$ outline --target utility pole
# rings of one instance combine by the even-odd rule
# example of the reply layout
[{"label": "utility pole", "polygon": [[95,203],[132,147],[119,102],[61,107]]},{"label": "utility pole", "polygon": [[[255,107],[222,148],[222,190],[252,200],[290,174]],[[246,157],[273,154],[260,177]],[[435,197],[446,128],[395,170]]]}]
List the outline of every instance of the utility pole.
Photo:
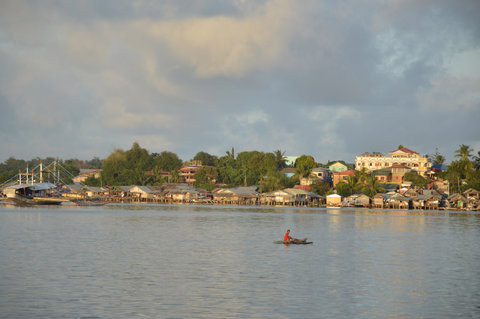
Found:
[{"label": "utility pole", "polygon": [[53,178],[55,184],[56,183],[57,177],[57,160],[55,157],[54,162],[54,167],[53,172],[54,170],[54,174]]}]

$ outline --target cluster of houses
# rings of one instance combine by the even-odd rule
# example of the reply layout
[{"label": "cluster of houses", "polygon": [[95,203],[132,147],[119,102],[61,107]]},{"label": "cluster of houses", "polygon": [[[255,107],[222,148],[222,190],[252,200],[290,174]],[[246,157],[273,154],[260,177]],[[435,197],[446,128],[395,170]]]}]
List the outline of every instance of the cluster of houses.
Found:
[{"label": "cluster of houses", "polygon": [[[340,161],[335,162],[326,167],[319,167],[312,170],[311,176],[301,179],[301,186],[309,186],[316,179],[332,184],[334,188],[338,183],[342,181],[346,182],[350,176],[355,174],[355,170],[365,170],[370,173],[382,183],[402,186],[406,182],[404,177],[407,172],[414,171],[424,177],[428,177],[434,179],[437,172],[433,170],[429,158],[407,148],[403,147],[389,153],[389,157],[377,152],[373,153],[364,153],[356,157],[355,165],[348,165]],[[202,167],[202,162],[198,160],[193,160],[185,163],[179,170],[179,176],[182,182],[192,185],[195,181],[195,172]],[[78,183],[82,183],[89,177],[99,178],[102,169],[81,169],[78,177],[74,178],[74,182]],[[293,167],[285,168],[283,172],[287,177],[292,177],[296,171]],[[293,166],[297,157],[286,157],[288,165]],[[166,181],[171,179],[171,173],[162,171],[161,174],[166,177]],[[147,171],[146,174],[153,174],[153,171]],[[308,187],[304,188],[309,191]]]},{"label": "cluster of houses", "polygon": [[[438,170],[433,167],[428,157],[404,147],[401,147],[385,156],[380,153],[364,153],[356,157],[355,165],[348,165],[340,161],[331,164],[327,167],[319,167],[312,170],[311,175],[300,179],[300,185],[290,188],[267,193],[259,193],[257,186],[228,188],[218,188],[210,192],[194,188],[195,173],[203,164],[199,161],[186,162],[179,171],[184,182],[175,184],[171,183],[166,183],[161,186],[120,186],[103,188],[83,186],[79,184],[67,186],[66,196],[73,197],[93,197],[100,198],[105,201],[120,202],[190,203],[202,203],[228,205],[306,206],[349,207],[361,207],[407,209],[455,209],[480,210],[479,193],[476,189],[470,189],[461,194],[450,194],[448,182],[437,179]],[[355,194],[345,198],[337,194],[331,194],[323,197],[309,191],[313,182],[319,180],[334,187],[341,182],[349,182],[350,176],[355,175],[355,170],[365,170],[373,175],[386,189],[386,193],[380,193],[371,198],[364,194]],[[427,189],[416,189],[411,187],[411,183],[405,180],[405,174],[413,170],[423,177],[429,177],[432,182]],[[74,182],[81,182],[90,176],[98,176],[102,170],[83,170]],[[295,174],[295,168],[286,168],[283,172],[289,178]],[[288,157],[291,164],[295,162],[295,157]]]},{"label": "cluster of houses", "polygon": [[217,188],[210,192],[196,188],[185,183],[178,184],[164,184],[160,186],[131,186],[97,187],[82,186],[77,184],[65,186],[64,196],[75,199],[98,198],[105,202],[128,203],[192,204],[244,205],[263,206],[297,206],[320,207],[351,207],[429,210],[449,209],[456,210],[480,210],[480,192],[474,189],[470,189],[461,194],[453,194],[449,195],[439,190],[416,190],[412,188],[405,191],[395,192],[379,193],[371,198],[364,194],[354,194],[347,197],[343,197],[337,194],[331,194],[324,197],[307,191],[301,188],[288,188],[271,192],[263,193],[258,193],[258,186],[227,188]]},{"label": "cluster of houses", "polygon": [[227,188],[217,188],[210,192],[201,189],[197,189],[186,183],[165,183],[161,186],[128,186],[96,187],[86,186],[77,184],[64,186],[64,196],[73,199],[78,199],[99,198],[107,202],[140,203],[150,203],[183,204],[193,203],[204,204],[237,205],[302,206],[319,206],[325,204],[325,198],[314,193],[309,192],[302,189],[289,188],[268,193],[258,193],[258,186]]},{"label": "cluster of houses", "polygon": [[422,210],[437,210],[441,209],[454,210],[469,210],[471,211],[480,210],[480,206],[479,191],[471,188],[467,190],[462,194],[457,193],[449,195],[437,190],[415,190],[411,188],[404,192],[397,192],[379,193],[371,198],[363,194],[357,194],[347,197],[342,201],[341,206],[346,207],[357,207],[359,206],[377,208],[409,209]]}]

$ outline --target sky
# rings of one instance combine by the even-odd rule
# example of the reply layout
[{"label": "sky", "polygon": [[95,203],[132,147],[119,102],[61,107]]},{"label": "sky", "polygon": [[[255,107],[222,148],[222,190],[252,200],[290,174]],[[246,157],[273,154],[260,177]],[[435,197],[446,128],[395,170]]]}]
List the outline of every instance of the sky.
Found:
[{"label": "sky", "polygon": [[256,150],[266,152],[281,151],[290,156],[311,155],[321,164],[334,159],[354,163],[355,156],[365,152],[379,152],[387,154],[401,144],[421,154],[434,154],[436,150],[450,161],[461,144],[471,145],[476,155],[480,146],[480,1],[406,0],[345,0],[332,1],[310,0],[193,0],[189,1],[115,0],[41,0],[37,1],[1,0],[0,5],[0,162],[11,156],[22,159],[51,157],[84,159],[105,158],[116,149],[129,150],[135,141],[150,152],[174,151],[183,161],[191,160],[200,151],[222,156],[234,147],[236,153]]}]

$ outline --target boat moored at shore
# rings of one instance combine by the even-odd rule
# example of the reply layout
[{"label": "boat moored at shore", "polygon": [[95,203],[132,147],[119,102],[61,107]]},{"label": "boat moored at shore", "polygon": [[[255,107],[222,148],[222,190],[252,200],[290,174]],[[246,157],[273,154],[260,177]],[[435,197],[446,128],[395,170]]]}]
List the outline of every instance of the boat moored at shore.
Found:
[{"label": "boat moored at shore", "polygon": [[9,186],[4,188],[3,192],[8,200],[12,201],[19,205],[58,205],[64,202],[68,201],[68,199],[65,199],[58,196],[54,196],[53,193],[57,187],[53,184],[49,183],[34,183],[32,184],[18,184]]}]

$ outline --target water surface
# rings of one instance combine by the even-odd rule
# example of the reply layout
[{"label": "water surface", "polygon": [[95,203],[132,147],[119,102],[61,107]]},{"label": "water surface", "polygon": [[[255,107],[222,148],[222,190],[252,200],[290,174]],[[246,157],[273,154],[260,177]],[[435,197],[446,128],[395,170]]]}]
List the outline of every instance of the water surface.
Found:
[{"label": "water surface", "polygon": [[[0,205],[0,318],[463,318],[480,317],[480,215],[475,213],[461,213],[366,210],[249,208],[243,207],[147,206],[110,205],[102,207],[49,207],[19,208]],[[293,236],[310,238],[314,245],[288,246],[273,244],[273,240],[281,240],[287,228],[291,229]]]}]

